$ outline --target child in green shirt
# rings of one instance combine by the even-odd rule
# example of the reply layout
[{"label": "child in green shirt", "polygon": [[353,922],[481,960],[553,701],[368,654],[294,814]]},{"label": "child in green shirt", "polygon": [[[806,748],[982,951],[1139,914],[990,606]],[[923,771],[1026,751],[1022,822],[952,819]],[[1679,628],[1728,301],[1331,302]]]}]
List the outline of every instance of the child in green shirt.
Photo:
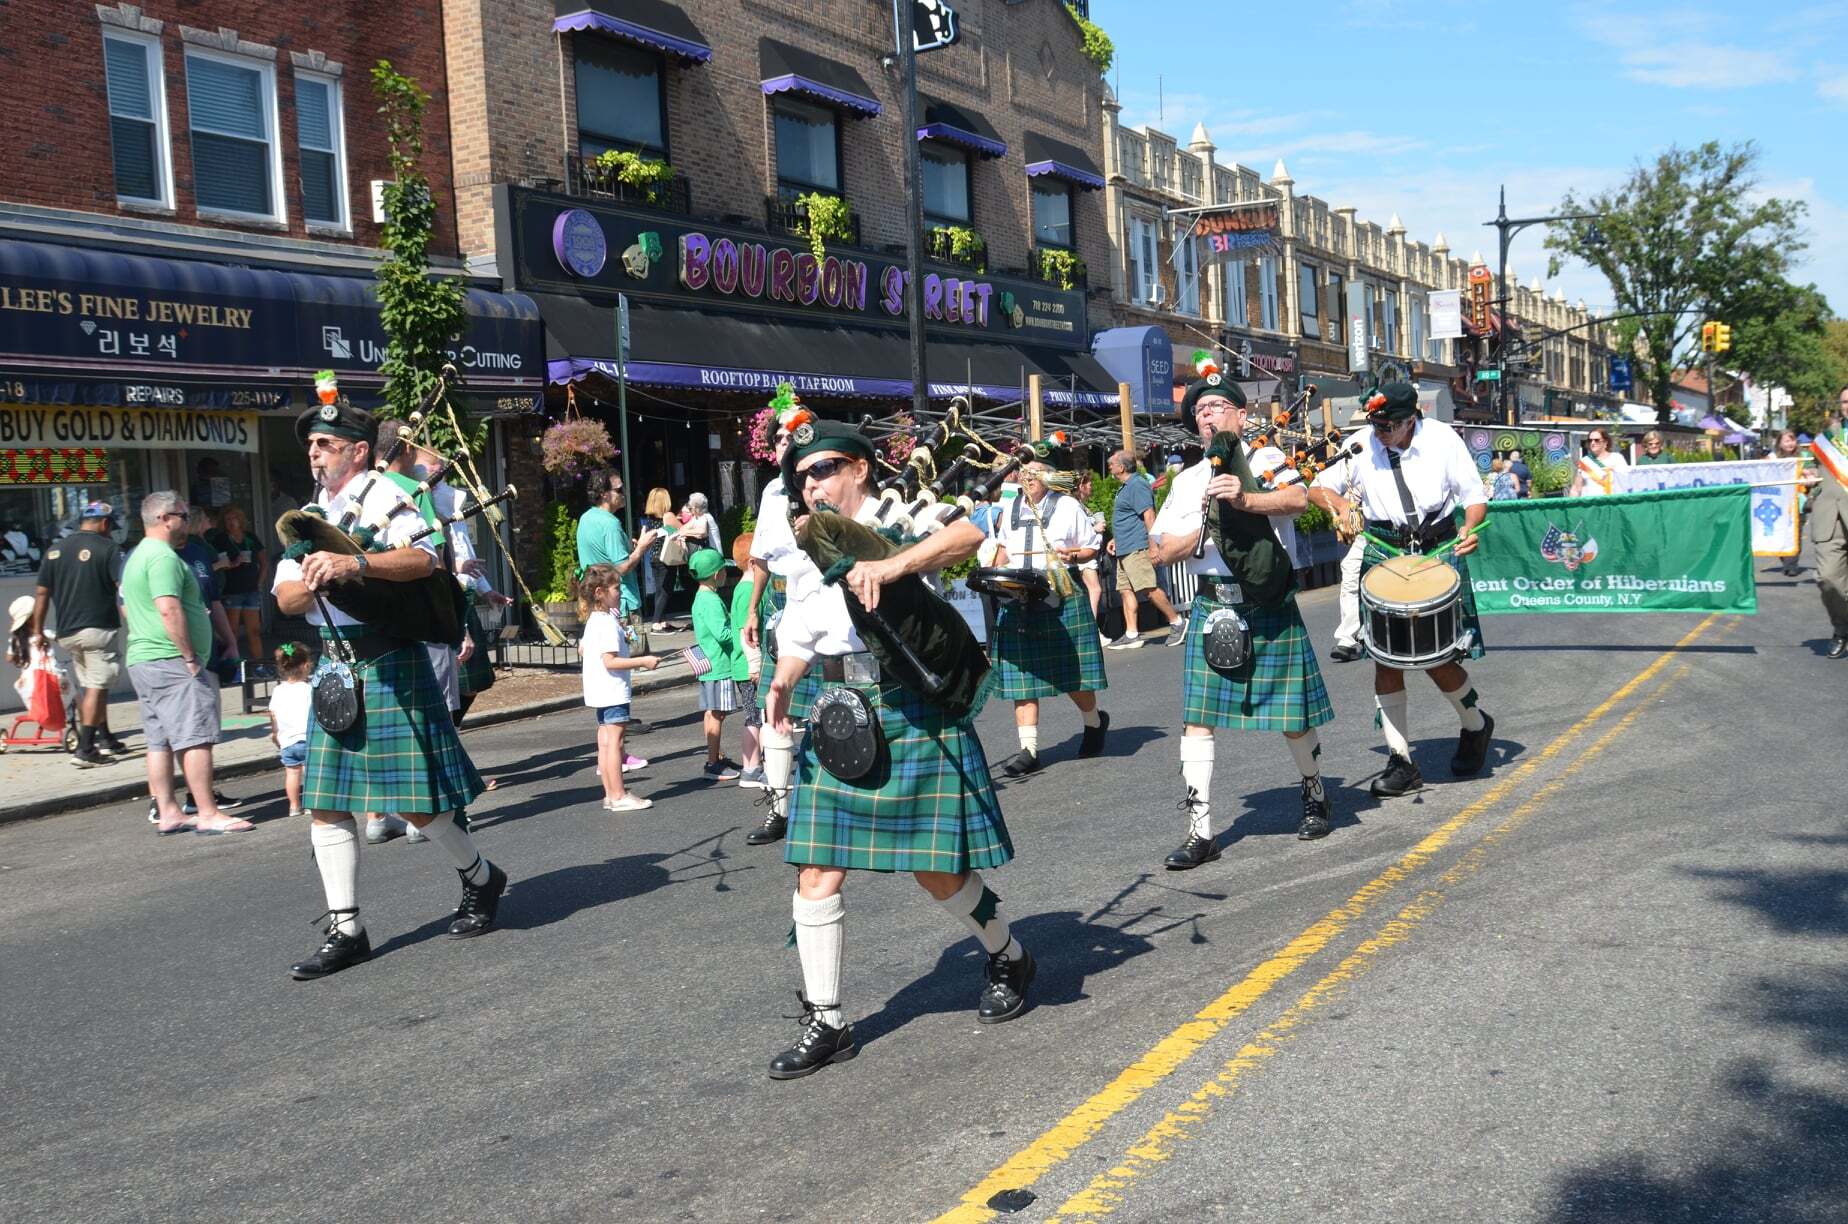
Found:
[{"label": "child in green shirt", "polygon": [[700,707],[703,712],[708,758],[703,774],[710,781],[730,781],[740,778],[739,767],[721,757],[720,742],[724,716],[740,708],[735,672],[742,657],[742,638],[733,628],[728,606],[718,591],[721,574],[728,564],[717,550],[706,548],[693,553],[688,560],[688,571],[698,584],[692,607],[692,625],[696,645],[711,662],[711,669],[700,680]]}]

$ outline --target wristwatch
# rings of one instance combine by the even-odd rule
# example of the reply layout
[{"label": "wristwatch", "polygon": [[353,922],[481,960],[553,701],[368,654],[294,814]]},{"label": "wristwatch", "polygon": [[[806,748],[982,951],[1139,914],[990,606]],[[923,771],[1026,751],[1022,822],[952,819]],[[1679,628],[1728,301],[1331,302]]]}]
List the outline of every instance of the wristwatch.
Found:
[{"label": "wristwatch", "polygon": [[356,554],[357,568],[358,575],[363,577],[367,570],[369,563],[367,558],[364,553]]}]

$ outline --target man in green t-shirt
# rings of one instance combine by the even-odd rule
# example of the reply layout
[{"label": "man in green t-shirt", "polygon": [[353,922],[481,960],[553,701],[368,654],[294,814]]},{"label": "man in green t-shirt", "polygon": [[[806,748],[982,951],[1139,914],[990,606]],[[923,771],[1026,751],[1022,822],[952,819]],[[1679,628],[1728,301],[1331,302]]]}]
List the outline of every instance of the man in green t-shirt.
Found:
[{"label": "man in green t-shirt", "polygon": [[617,513],[624,505],[623,481],[619,472],[606,468],[590,473],[586,489],[594,504],[579,518],[576,535],[578,568],[580,574],[592,564],[604,563],[612,565],[622,574],[622,592],[619,610],[621,616],[626,617],[638,609],[641,601],[640,582],[636,568],[652,547],[659,535],[657,531],[646,531],[631,545],[625,528]]},{"label": "man in green t-shirt", "polygon": [[[213,785],[213,746],[220,736],[220,701],[216,678],[204,667],[212,644],[212,626],[196,576],[177,552],[187,539],[188,506],[178,493],[167,491],[150,494],[141,504],[145,538],[129,556],[120,584],[128,632],[125,659],[144,723],[148,776],[162,834],[176,832],[190,824],[201,834],[247,831],[255,827],[248,821],[228,816],[217,807]],[[176,753],[199,815],[189,821],[176,801],[171,773]]]}]

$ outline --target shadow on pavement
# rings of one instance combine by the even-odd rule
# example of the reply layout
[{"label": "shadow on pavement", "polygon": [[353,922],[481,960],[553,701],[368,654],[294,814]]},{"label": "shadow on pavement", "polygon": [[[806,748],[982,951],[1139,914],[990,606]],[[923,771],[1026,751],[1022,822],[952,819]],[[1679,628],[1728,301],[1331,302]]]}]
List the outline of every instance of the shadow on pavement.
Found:
[{"label": "shadow on pavement", "polygon": [[[1228,849],[1248,837],[1287,835],[1294,840],[1302,815],[1300,783],[1294,783],[1247,794],[1241,798],[1246,809],[1235,817],[1218,838],[1221,849]],[[1364,786],[1348,786],[1340,779],[1324,773],[1323,780],[1332,811],[1330,822],[1332,833],[1363,824],[1358,814],[1382,807],[1382,801],[1369,793]]]}]

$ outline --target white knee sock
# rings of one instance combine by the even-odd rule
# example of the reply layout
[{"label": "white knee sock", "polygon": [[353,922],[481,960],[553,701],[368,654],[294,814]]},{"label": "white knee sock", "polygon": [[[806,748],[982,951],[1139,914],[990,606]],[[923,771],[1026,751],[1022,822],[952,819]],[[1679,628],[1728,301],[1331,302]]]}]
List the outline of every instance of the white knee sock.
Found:
[{"label": "white knee sock", "polygon": [[318,819],[311,824],[311,840],[315,861],[321,876],[328,909],[335,911],[353,911],[334,914],[335,929],[347,935],[357,935],[362,928],[357,916],[356,894],[360,846],[355,819],[349,816],[337,821],[325,823]]},{"label": "white knee sock", "polygon": [[1300,737],[1284,737],[1289,745],[1300,773],[1305,779],[1312,782],[1314,797],[1320,799],[1325,797],[1319,771],[1319,758],[1321,751],[1317,731],[1311,729]]},{"label": "white knee sock", "polygon": [[1201,736],[1182,735],[1180,743],[1181,772],[1191,804],[1189,812],[1191,834],[1204,838],[1212,838],[1210,814],[1210,788],[1214,764],[1215,740],[1211,735]]},{"label": "white knee sock", "polygon": [[1408,758],[1410,754],[1408,734],[1408,698],[1404,689],[1394,693],[1376,694],[1376,701],[1386,742],[1390,752]]},{"label": "white knee sock", "polygon": [[1478,705],[1477,691],[1466,682],[1456,690],[1440,690],[1456,711],[1461,721],[1462,729],[1466,731],[1480,731],[1486,724]]},{"label": "white knee sock", "polygon": [[489,863],[477,852],[470,835],[457,826],[448,812],[441,813],[421,830],[430,840],[450,856],[454,865],[469,883],[479,885],[489,879]]},{"label": "white knee sock", "polygon": [[1037,723],[1031,726],[1017,725],[1017,732],[1021,749],[1030,753],[1037,754],[1039,743]]},{"label": "white knee sock", "polygon": [[797,892],[792,905],[798,951],[804,979],[804,993],[809,1002],[817,1007],[819,1019],[833,1027],[841,1027],[844,1021],[840,1005],[840,983],[844,952],[844,900],[840,892],[818,900],[806,900]]},{"label": "white knee sock", "polygon": [[794,741],[792,737],[779,732],[767,722],[763,725],[761,740],[762,760],[772,814],[776,816],[786,816],[790,781],[793,771]]},{"label": "white knee sock", "polygon": [[1023,951],[1019,942],[1011,936],[1008,921],[1000,914],[1000,898],[987,889],[979,872],[971,871],[963,886],[951,896],[938,902],[971,931],[988,954],[1004,953],[1011,959],[1018,959]]},{"label": "white knee sock", "polygon": [[1101,726],[1101,710],[1095,706],[1087,711],[1081,711],[1083,725],[1087,728],[1095,729]]}]

